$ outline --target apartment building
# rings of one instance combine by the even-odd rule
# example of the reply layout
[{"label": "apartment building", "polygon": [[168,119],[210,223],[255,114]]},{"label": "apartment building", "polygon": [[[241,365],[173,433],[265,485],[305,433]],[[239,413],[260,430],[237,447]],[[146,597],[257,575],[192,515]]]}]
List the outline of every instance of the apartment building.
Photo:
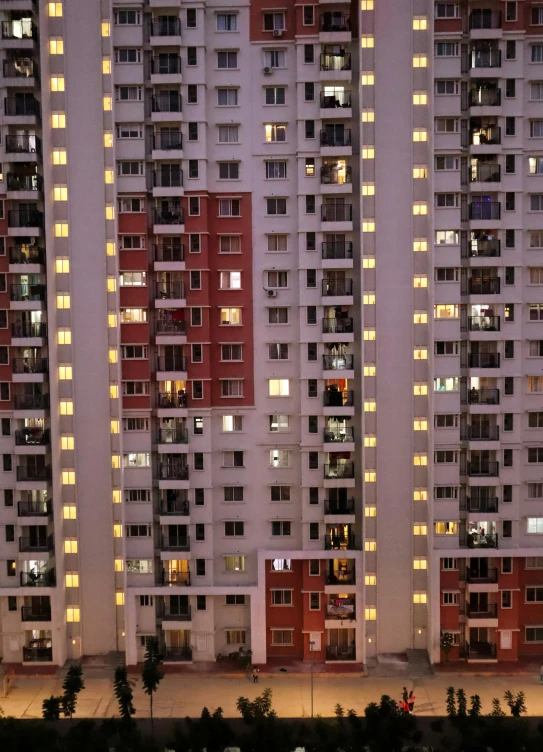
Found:
[{"label": "apartment building", "polygon": [[124,651],[128,665],[142,660],[148,638],[157,637],[168,663],[213,661],[248,648],[255,663],[287,659],[366,663],[382,654],[424,649],[437,662],[443,633],[453,634],[452,659],[511,660],[543,652],[543,556],[538,556],[543,525],[538,499],[543,498],[543,406],[539,405],[543,267],[543,182],[543,115],[543,4],[538,2],[394,0],[229,3],[176,0],[90,0],[86,3],[1,0],[0,219],[0,655],[4,663],[62,664],[66,659]]}]

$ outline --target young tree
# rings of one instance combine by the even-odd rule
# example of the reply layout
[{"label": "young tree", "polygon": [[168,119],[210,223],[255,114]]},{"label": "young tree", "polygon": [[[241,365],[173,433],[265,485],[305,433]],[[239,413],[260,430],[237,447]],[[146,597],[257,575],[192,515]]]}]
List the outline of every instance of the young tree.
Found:
[{"label": "young tree", "polygon": [[145,692],[150,698],[150,715],[152,732],[154,736],[153,702],[153,696],[164,676],[163,672],[160,669],[162,658],[159,651],[158,639],[154,638],[148,642],[142,672],[142,685]]},{"label": "young tree", "polygon": [[441,635],[440,642],[440,646],[445,656],[445,662],[448,662],[450,653],[454,645],[454,641],[453,636],[451,633],[446,632]]},{"label": "young tree", "polygon": [[55,721],[59,720],[63,698],[62,696],[54,696],[52,695],[43,701],[42,706],[42,716],[45,721]]},{"label": "young tree", "polygon": [[73,714],[75,713],[78,695],[85,687],[83,679],[83,671],[80,662],[70,666],[66,674],[62,687],[64,691],[62,698],[62,705],[64,716],[69,717],[73,722]]},{"label": "young tree", "polygon": [[243,697],[239,697],[236,704],[237,709],[246,724],[250,725],[256,721],[262,720],[267,717],[275,716],[272,706],[272,689],[266,688],[261,695],[257,697],[252,702]]},{"label": "young tree", "polygon": [[525,694],[523,691],[519,691],[515,697],[509,689],[504,694],[504,698],[510,710],[511,715],[515,717],[520,717],[522,714],[527,712],[525,700]]},{"label": "young tree", "polygon": [[450,718],[454,718],[457,714],[456,709],[455,688],[451,686],[447,688],[447,693],[446,708],[447,714]]},{"label": "young tree", "polygon": [[457,705],[457,716],[461,717],[465,717],[467,714],[467,699],[464,690],[461,688],[456,691]]},{"label": "young tree", "polygon": [[502,710],[500,702],[498,698],[493,698],[492,703],[492,711],[489,716],[496,717],[503,717],[507,714]]},{"label": "young tree", "polygon": [[125,723],[130,724],[132,717],[136,712],[133,703],[133,682],[128,681],[127,671],[126,666],[119,666],[115,669],[114,680],[114,693],[117,699],[119,708],[119,713],[121,718]]},{"label": "young tree", "polygon": [[471,705],[469,712],[469,716],[473,718],[480,717],[481,713],[481,700],[479,695],[476,694],[470,697]]}]

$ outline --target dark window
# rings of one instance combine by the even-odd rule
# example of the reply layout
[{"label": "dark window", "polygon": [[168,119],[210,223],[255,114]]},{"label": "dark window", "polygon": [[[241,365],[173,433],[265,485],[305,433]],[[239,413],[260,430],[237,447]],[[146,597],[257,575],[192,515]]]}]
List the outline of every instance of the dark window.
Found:
[{"label": "dark window", "polygon": [[317,379],[308,379],[308,397],[317,397],[318,395],[318,383]]},{"label": "dark window", "polygon": [[15,538],[15,527],[13,524],[9,524],[5,526],[5,538],[6,542],[14,542]]},{"label": "dark window", "polygon": [[203,362],[203,352],[201,344],[191,344],[191,361],[194,363],[199,363]]},{"label": "dark window", "polygon": [[206,572],[206,563],[205,559],[196,559],[196,575],[199,576],[205,576]]},{"label": "dark window", "polygon": [[505,377],[504,380],[504,391],[506,395],[513,395],[514,393],[514,378],[512,377]]},{"label": "dark window", "polygon": [[515,117],[509,116],[505,118],[505,134],[509,136],[514,136],[515,134],[516,126],[515,121]]},{"label": "dark window", "polygon": [[194,501],[195,505],[199,506],[203,506],[205,503],[205,493],[203,488],[195,488],[194,491]]},{"label": "dark window", "polygon": [[315,137],[315,121],[313,120],[306,120],[305,123],[305,138],[308,139],[314,139]]},{"label": "dark window", "polygon": [[[10,399],[10,382],[0,382],[0,400],[3,401],[9,401]],[[8,420],[9,423],[9,419],[5,419]]]},{"label": "dark window", "polygon": [[197,141],[198,139],[198,123],[196,122],[189,122],[188,125],[188,140],[191,141]]},{"label": "dark window", "polygon": [[189,310],[191,310],[191,326],[202,326],[202,309],[199,307],[193,307]]},{"label": "dark window", "polygon": [[200,239],[200,234],[190,234],[189,238],[190,240],[190,253],[200,253],[201,248]]},{"label": "dark window", "polygon": [[505,413],[503,417],[503,430],[506,431],[513,431],[514,427],[514,417],[512,413]]},{"label": "dark window", "polygon": [[508,574],[512,573],[513,569],[512,561],[512,557],[503,557],[502,560],[502,573],[507,574]]},{"label": "dark window", "polygon": [[188,8],[186,12],[186,24],[187,28],[196,28],[196,9],[194,8]]},{"label": "dark window", "polygon": [[[506,60],[512,60],[516,59],[516,40],[508,40],[506,43]],[[509,3],[506,5],[511,5],[514,3]]]},{"label": "dark window", "polygon": [[308,416],[308,432],[314,434],[318,433],[318,416]]},{"label": "dark window", "polygon": [[312,540],[319,540],[319,523],[317,522],[311,522],[309,526],[309,539]]},{"label": "dark window", "polygon": [[190,290],[201,290],[201,272],[198,270],[190,270]]},{"label": "dark window", "polygon": [[3,436],[7,436],[11,435],[11,422],[9,418],[2,418],[1,425],[1,435]]},{"label": "dark window", "polygon": [[508,520],[503,520],[502,525],[502,534],[504,538],[511,538],[512,536],[512,521]]},{"label": "dark window", "polygon": [[309,26],[314,25],[315,21],[314,16],[314,6],[310,5],[305,5],[307,6],[303,6],[303,25]]},{"label": "dark window", "polygon": [[188,162],[188,178],[198,178],[199,174],[199,163],[197,159],[190,159]]},{"label": "dark window", "polygon": [[316,270],[312,269],[308,269],[306,272],[306,288],[317,288],[317,277]]},{"label": "dark window", "polygon": [[516,203],[515,198],[515,193],[513,192],[506,192],[505,195],[505,209],[508,211],[514,211]]},{"label": "dark window", "polygon": [[504,356],[506,359],[510,359],[514,358],[514,352],[515,348],[514,346],[515,344],[513,340],[508,340],[504,342]]},{"label": "dark window", "polygon": [[512,492],[513,488],[512,485],[504,485],[503,488],[503,502],[506,503],[511,503],[512,501]]},{"label": "dark window", "polygon": [[315,505],[319,504],[319,488],[317,487],[310,487],[309,492],[309,502],[311,505]]},{"label": "dark window", "polygon": [[516,79],[506,79],[505,94],[506,98],[514,98],[516,95]]},{"label": "dark window", "polygon": [[317,307],[315,306],[308,306],[307,309],[307,324],[309,325],[316,324],[317,322]]},{"label": "dark window", "polygon": [[315,98],[315,86],[313,82],[306,82],[305,85],[305,101],[308,102],[313,102]]},{"label": "dark window", "polygon": [[311,251],[317,250],[316,249],[316,233],[314,232],[307,232],[306,235],[306,250]]},{"label": "dark window", "polygon": [[202,523],[199,523],[195,524],[195,539],[198,541],[204,541],[205,539],[205,525]]},{"label": "dark window", "polygon": [[309,469],[318,469],[319,465],[319,453],[317,452],[309,452],[308,459],[308,465]]},{"label": "dark window", "polygon": [[12,595],[8,597],[8,611],[17,611],[17,597]]},{"label": "dark window", "polygon": [[513,229],[507,229],[505,233],[505,242],[506,248],[515,248],[515,230]]},{"label": "dark window", "polygon": [[197,595],[197,610],[201,611],[205,611],[206,609],[206,596],[204,595]]},{"label": "dark window", "polygon": [[4,472],[11,472],[12,470],[12,456],[9,454],[3,454],[3,468]]},{"label": "dark window", "polygon": [[13,507],[14,505],[14,496],[13,489],[4,489],[4,506],[7,507]]},{"label": "dark window", "polygon": [[509,467],[513,466],[513,450],[511,449],[504,449],[503,454],[503,464],[505,467]]},{"label": "dark window", "polygon": [[194,380],[192,383],[192,395],[194,399],[203,399],[203,381],[199,380]]},{"label": "dark window", "polygon": [[[200,213],[200,197],[196,196],[190,196],[189,199],[189,212],[188,212],[190,216],[198,216]],[[193,160],[197,162],[197,160]]]},{"label": "dark window", "polygon": [[204,468],[204,457],[203,453],[197,451],[194,455],[194,469],[197,470],[203,470]]},{"label": "dark window", "polygon": [[187,66],[196,66],[198,62],[197,57],[197,48],[195,47],[187,47]]},{"label": "dark window", "polygon": [[314,63],[315,58],[314,51],[314,45],[310,44],[305,44],[304,47],[304,63]]},{"label": "dark window", "polygon": [[313,362],[318,360],[318,343],[307,343],[307,360]]},{"label": "dark window", "polygon": [[198,102],[198,90],[196,84],[189,84],[187,87],[187,102],[190,104],[194,104]]},{"label": "dark window", "polygon": [[516,167],[516,162],[514,154],[509,154],[505,156],[505,171],[507,174],[511,174],[515,173]]},{"label": "dark window", "polygon": [[305,199],[306,211],[307,214],[314,214],[316,210],[316,199],[315,195],[306,195]]}]

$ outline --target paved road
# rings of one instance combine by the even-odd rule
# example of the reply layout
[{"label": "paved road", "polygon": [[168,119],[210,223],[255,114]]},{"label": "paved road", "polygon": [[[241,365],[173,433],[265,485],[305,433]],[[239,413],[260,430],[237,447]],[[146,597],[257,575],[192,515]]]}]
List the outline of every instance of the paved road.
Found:
[{"label": "paved road", "polygon": [[[417,700],[415,710],[417,714],[433,716],[445,714],[446,688],[451,685],[464,688],[467,698],[476,693],[482,697],[483,713],[490,712],[492,698],[498,696],[503,699],[503,693],[508,689],[514,691],[525,690],[528,715],[543,716],[543,690],[538,676],[500,677],[480,677],[449,675],[415,679],[398,678],[354,677],[330,678],[314,677],[314,714],[332,715],[335,704],[340,703],[345,709],[354,708],[359,714],[370,701],[378,701],[382,694],[389,694],[398,700],[404,684],[415,691]],[[260,678],[260,683],[255,686],[249,678],[234,678],[167,674],[160,685],[154,704],[156,717],[173,717],[198,716],[205,705],[212,711],[220,705],[227,717],[237,717],[235,705],[237,698],[242,695],[252,699],[268,685],[273,691],[273,705],[279,717],[308,717],[311,709],[310,676],[275,675],[271,678]],[[16,679],[14,688],[8,698],[0,699],[0,706],[7,715],[23,718],[40,718],[42,700],[52,694],[61,694],[61,679],[34,676]],[[81,693],[77,708],[77,716],[100,718],[115,716],[117,708],[112,686],[111,674],[101,669],[85,669],[85,690]],[[147,717],[149,704],[139,681],[134,690],[134,702],[138,717]]]}]

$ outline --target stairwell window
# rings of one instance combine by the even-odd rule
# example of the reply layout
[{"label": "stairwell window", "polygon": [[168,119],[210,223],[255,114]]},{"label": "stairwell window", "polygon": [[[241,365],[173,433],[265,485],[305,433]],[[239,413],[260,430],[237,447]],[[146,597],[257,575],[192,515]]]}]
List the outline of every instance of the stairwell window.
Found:
[{"label": "stairwell window", "polygon": [[435,535],[456,535],[458,532],[458,523],[455,521],[436,521],[434,524],[434,531]]},{"label": "stairwell window", "polygon": [[269,396],[274,397],[284,397],[290,395],[290,379],[268,379],[268,392]]}]

